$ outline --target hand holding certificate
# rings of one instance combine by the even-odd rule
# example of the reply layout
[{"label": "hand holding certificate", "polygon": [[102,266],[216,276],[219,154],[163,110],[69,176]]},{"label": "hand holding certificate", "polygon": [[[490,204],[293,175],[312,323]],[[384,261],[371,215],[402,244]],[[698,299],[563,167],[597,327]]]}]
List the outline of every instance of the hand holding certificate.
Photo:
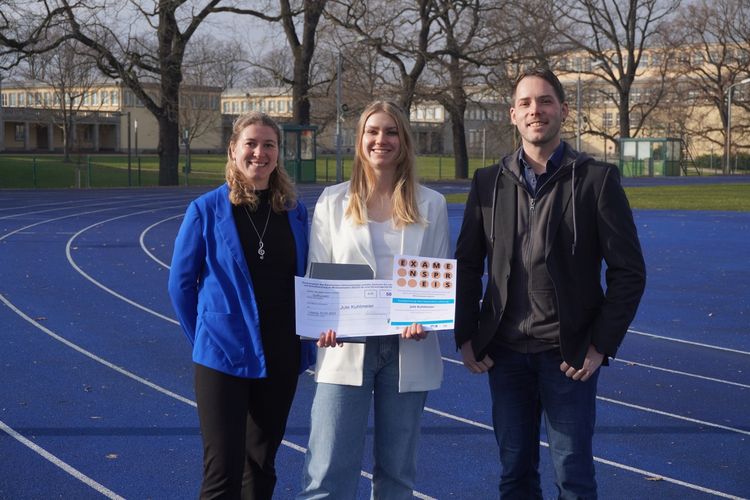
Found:
[{"label": "hand holding certificate", "polygon": [[295,278],[296,322],[298,336],[316,339],[329,329],[335,330],[338,338],[363,337],[377,335],[400,334],[406,326],[416,323],[421,324],[425,330],[444,330],[453,328],[455,309],[455,260],[405,256],[395,256],[393,280],[363,280]]}]

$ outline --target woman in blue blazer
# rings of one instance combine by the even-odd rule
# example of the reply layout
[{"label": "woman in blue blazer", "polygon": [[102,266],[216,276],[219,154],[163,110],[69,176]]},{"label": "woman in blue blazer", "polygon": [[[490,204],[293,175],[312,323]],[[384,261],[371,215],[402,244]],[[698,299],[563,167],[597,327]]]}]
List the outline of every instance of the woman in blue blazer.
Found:
[{"label": "woman in blue blazer", "polygon": [[201,498],[238,498],[271,499],[276,481],[274,459],[283,437],[299,374],[315,361],[315,345],[301,342],[296,335],[294,321],[294,275],[304,275],[308,248],[306,207],[298,201],[288,174],[278,165],[281,134],[278,125],[263,113],[248,113],[235,122],[229,144],[225,184],[190,203],[176,239],[169,279],[169,293],[181,325],[193,347],[196,398],[204,449],[204,468]]}]

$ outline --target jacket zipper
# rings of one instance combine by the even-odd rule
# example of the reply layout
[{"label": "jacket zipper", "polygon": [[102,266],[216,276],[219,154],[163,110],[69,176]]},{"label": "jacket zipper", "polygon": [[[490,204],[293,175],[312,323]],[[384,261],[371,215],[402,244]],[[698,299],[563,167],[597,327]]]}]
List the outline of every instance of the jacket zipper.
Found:
[{"label": "jacket zipper", "polygon": [[525,267],[527,271],[527,295],[529,307],[522,328],[522,334],[526,337],[530,336],[532,309],[532,274],[531,270],[534,239],[533,234],[535,219],[535,212],[536,194],[531,197],[529,208],[529,215],[527,233],[529,235],[524,255]]}]

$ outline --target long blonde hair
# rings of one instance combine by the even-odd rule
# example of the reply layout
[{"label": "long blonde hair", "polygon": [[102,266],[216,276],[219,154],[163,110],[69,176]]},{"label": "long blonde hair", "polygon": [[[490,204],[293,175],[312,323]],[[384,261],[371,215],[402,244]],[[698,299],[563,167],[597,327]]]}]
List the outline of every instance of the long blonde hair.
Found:
[{"label": "long blonde hair", "polygon": [[[240,116],[234,121],[232,131],[227,150],[227,162],[225,168],[225,176],[229,189],[229,201],[234,205],[248,204],[254,211],[257,207],[259,198],[255,191],[254,186],[248,185],[239,171],[233,158],[232,152],[243,130],[250,125],[263,125],[273,129],[277,137],[277,145],[279,152],[277,162],[282,162],[281,141],[281,130],[277,123],[269,116],[261,112],[253,111]],[[271,207],[276,213],[295,208],[297,201],[297,197],[293,182],[283,165],[278,164],[269,177],[269,183]]]},{"label": "long blonde hair", "polygon": [[368,105],[360,116],[357,127],[355,155],[353,162],[350,189],[350,199],[345,214],[357,224],[367,224],[366,207],[374,193],[375,177],[362,151],[362,147],[365,125],[369,117],[375,113],[382,112],[390,116],[396,124],[400,143],[400,150],[396,162],[396,170],[392,187],[393,193],[393,218],[396,227],[402,227],[413,223],[424,222],[419,212],[416,198],[417,184],[415,169],[415,158],[414,147],[409,125],[404,114],[396,104],[388,101],[375,101]]}]

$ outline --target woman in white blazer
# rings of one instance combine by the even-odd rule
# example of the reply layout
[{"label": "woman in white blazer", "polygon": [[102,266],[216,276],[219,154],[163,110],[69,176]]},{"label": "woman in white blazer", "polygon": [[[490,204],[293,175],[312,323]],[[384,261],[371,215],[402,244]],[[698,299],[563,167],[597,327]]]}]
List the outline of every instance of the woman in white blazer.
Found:
[{"label": "woman in white blazer", "polygon": [[[303,477],[303,490],[297,498],[320,498],[349,499],[356,498],[370,405],[374,399],[374,465],[372,485],[372,498],[395,499],[412,498],[416,469],[416,448],[419,432],[419,423],[428,391],[439,387],[442,379],[441,353],[436,335],[423,331],[421,325],[413,324],[400,335],[370,336],[362,343],[340,343],[332,330],[321,333],[315,377],[317,384],[311,415],[311,430]],[[357,141],[351,181],[325,189],[317,202],[313,217],[308,262],[369,264],[373,271],[373,278],[390,279],[394,255],[401,254],[444,258],[449,256],[449,231],[446,203],[442,195],[416,183],[413,143],[408,124],[401,110],[392,103],[377,101],[368,106],[360,117],[357,130]]]}]

